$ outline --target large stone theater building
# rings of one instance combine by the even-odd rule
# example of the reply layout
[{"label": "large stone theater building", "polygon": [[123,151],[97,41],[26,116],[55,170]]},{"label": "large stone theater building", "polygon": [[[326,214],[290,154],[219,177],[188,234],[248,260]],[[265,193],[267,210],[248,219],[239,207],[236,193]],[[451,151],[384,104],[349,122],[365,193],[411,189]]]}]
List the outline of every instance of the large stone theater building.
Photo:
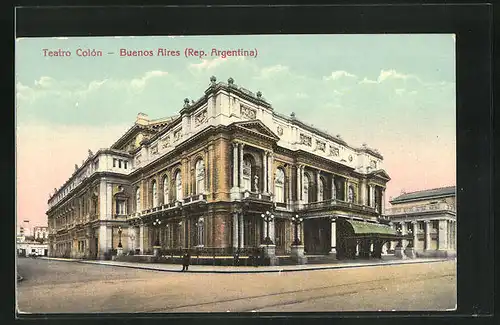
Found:
[{"label": "large stone theater building", "polygon": [[[307,254],[335,254],[339,258],[354,258],[356,253],[375,251],[395,235],[393,229],[381,223],[384,209],[386,183],[391,179],[383,169],[383,157],[379,152],[364,145],[355,147],[347,143],[339,136],[332,136],[301,121],[293,113],[288,117],[277,113],[259,91],[255,94],[235,84],[231,78],[224,84],[212,77],[204,95],[196,101],[186,99],[179,115],[151,121],[146,114],[139,114],[134,125],[109,148],[90,153],[82,166],[75,165],[75,171],[63,186],[55,190],[48,202],[48,221],[50,232],[49,255],[101,259],[121,245],[124,253],[152,254],[154,245],[169,249],[203,248],[204,252],[230,254],[239,249],[258,247],[269,237],[275,247],[277,255],[289,254],[296,233]],[[296,215],[304,221],[298,227],[291,223]],[[266,211],[274,216],[274,220],[263,220]]]}]

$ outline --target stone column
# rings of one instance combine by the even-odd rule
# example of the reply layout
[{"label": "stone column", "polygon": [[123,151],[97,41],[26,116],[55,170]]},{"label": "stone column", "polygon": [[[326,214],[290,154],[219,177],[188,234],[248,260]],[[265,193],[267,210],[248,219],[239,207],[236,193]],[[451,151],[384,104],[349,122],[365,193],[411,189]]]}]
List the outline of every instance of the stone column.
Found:
[{"label": "stone column", "polygon": [[139,243],[140,247],[139,248],[140,250],[140,254],[144,254],[144,240],[145,226],[142,224],[141,223],[139,230]]},{"label": "stone column", "polygon": [[[305,170],[304,172],[305,166],[301,165],[303,166],[300,166],[301,170],[301,181],[300,185],[301,201],[299,202],[303,203],[305,200],[303,190],[303,184],[305,177]],[[308,194],[309,193],[305,194],[308,195]]]},{"label": "stone column", "polygon": [[319,192],[320,186],[320,181],[321,183],[320,175],[320,171],[318,170],[316,174],[316,193],[317,191],[316,196],[317,196],[316,201],[319,202],[320,200],[320,190]]},{"label": "stone column", "polygon": [[239,234],[238,238],[240,242],[240,247],[243,248],[244,246],[244,218],[243,213],[240,213],[239,216],[239,227],[238,225]]},{"label": "stone column", "polygon": [[360,190],[361,188],[360,195],[360,203],[363,205],[367,205],[367,197],[366,180],[362,179],[360,183]]},{"label": "stone column", "polygon": [[301,167],[302,166],[298,165],[296,167],[296,193],[297,195],[296,200],[299,205],[301,202]]},{"label": "stone column", "polygon": [[418,247],[418,238],[417,233],[418,229],[418,225],[417,221],[412,221],[413,233],[413,246],[415,250],[416,251]]},{"label": "stone column", "polygon": [[425,236],[424,245],[425,250],[430,250],[431,245],[430,228],[431,221],[430,220],[426,220],[424,221],[425,229]]},{"label": "stone column", "polygon": [[233,188],[238,187],[239,182],[238,167],[238,145],[237,143],[233,143],[233,185],[232,183]]},{"label": "stone column", "polygon": [[272,152],[268,152],[268,169],[267,184],[268,190],[267,188],[267,193],[273,193],[274,191],[273,183],[274,177],[273,178],[275,170],[274,169],[274,155]]},{"label": "stone column", "polygon": [[381,203],[382,207],[382,211],[380,211],[380,214],[384,215],[385,213],[385,189],[382,189],[382,193],[381,197],[382,202]]},{"label": "stone column", "polygon": [[286,192],[287,190],[288,197],[287,201],[287,205],[290,209],[290,204],[291,204],[293,199],[292,194],[292,170],[291,166],[288,166],[287,168],[285,180],[286,180],[285,187]]},{"label": "stone column", "polygon": [[336,248],[336,220],[335,218],[331,218],[331,248],[329,253],[333,255],[337,253]]},{"label": "stone column", "polygon": [[232,244],[233,248],[237,248],[238,246],[238,213],[236,212],[233,213],[232,224],[232,233],[233,235],[232,240]]},{"label": "stone column", "polygon": [[334,175],[332,175],[331,184],[331,200],[336,199],[336,194],[335,183],[335,179]]},{"label": "stone column", "polygon": [[244,151],[243,153],[244,144],[240,143],[239,146],[239,173],[238,171],[239,179],[239,187],[243,189],[243,159]]},{"label": "stone column", "polygon": [[448,249],[447,242],[447,220],[439,220],[438,239],[438,250],[446,250]]},{"label": "stone column", "polygon": [[348,193],[349,183],[347,179],[345,179],[344,186],[344,201],[347,202],[348,200]]},{"label": "stone column", "polygon": [[134,245],[132,237],[134,236],[134,232],[135,228],[133,226],[129,226],[127,230],[128,235],[127,236],[127,248],[130,252],[130,250],[134,250]]},{"label": "stone column", "polygon": [[263,163],[263,193],[268,193],[268,153],[267,151],[263,151],[262,159]]},{"label": "stone column", "polygon": [[375,196],[374,185],[369,185],[370,196],[369,199],[370,203],[369,201],[369,206],[373,208],[375,207]]},{"label": "stone column", "polygon": [[269,227],[269,232],[270,232],[269,236],[274,244],[276,244],[275,231],[275,219],[274,219],[270,222]]},{"label": "stone column", "polygon": [[[401,222],[401,233],[402,235],[406,235],[407,233],[407,227],[406,222]],[[403,249],[405,249],[408,244],[408,242],[405,238],[404,240],[402,240]]]}]

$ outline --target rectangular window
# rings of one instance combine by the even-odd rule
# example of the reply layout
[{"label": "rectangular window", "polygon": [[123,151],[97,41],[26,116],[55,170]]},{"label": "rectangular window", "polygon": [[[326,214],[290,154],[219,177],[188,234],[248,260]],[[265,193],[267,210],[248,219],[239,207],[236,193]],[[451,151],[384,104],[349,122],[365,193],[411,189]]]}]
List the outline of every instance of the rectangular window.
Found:
[{"label": "rectangular window", "polygon": [[127,161],[124,161],[124,169],[127,169]]},{"label": "rectangular window", "polygon": [[116,163],[117,159],[115,158],[113,158],[113,167],[116,167]]},{"label": "rectangular window", "polygon": [[125,207],[125,201],[123,200],[116,200],[116,214],[119,215],[124,215],[126,214]]},{"label": "rectangular window", "polygon": [[122,160],[120,160],[122,159],[118,160],[118,167],[121,168],[123,167],[121,167],[122,163]]}]

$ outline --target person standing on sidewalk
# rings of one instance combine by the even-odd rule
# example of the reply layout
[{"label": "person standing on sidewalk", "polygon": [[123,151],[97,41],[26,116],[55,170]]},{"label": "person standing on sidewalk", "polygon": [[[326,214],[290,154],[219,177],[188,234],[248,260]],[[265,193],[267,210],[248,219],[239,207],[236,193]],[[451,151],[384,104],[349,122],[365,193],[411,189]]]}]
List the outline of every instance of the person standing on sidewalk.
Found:
[{"label": "person standing on sidewalk", "polygon": [[183,257],[183,266],[182,271],[188,271],[189,266],[190,262],[190,253],[188,252],[186,252]]}]

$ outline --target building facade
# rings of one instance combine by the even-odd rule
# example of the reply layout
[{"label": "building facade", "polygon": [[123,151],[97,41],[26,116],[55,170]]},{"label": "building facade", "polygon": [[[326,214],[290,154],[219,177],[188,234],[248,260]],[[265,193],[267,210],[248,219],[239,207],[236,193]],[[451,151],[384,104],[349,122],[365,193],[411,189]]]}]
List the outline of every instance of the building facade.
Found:
[{"label": "building facade", "polygon": [[390,201],[392,207],[386,210],[394,229],[404,234],[413,236],[413,240],[404,240],[403,246],[406,246],[410,241],[413,246],[417,256],[456,256],[456,190],[455,186],[439,188],[408,193],[404,193]]},{"label": "building facade", "polygon": [[[80,166],[75,165],[75,172],[61,188],[55,189],[48,202],[49,255],[82,258],[102,258],[120,246],[124,251],[150,255],[156,245],[166,249],[197,249],[202,252],[230,254],[239,249],[258,247],[269,237],[278,255],[289,253],[296,234],[292,218],[299,215],[304,221],[297,227],[297,235],[307,254],[335,254],[339,258],[354,258],[359,251],[380,250],[383,244],[395,234],[391,228],[379,223],[385,208],[385,187],[390,178],[383,169],[383,155],[365,145],[354,147],[346,143],[339,135],[333,136],[301,121],[293,114],[286,116],[277,113],[260,92],[254,93],[236,85],[231,78],[224,84],[212,77],[204,95],[196,101],[185,100],[178,116],[155,120],[140,112],[134,125],[109,148],[93,153],[89,150],[88,159]],[[263,220],[266,211],[274,216],[273,220]]]},{"label": "building facade", "polygon": [[46,226],[36,226],[34,227],[33,228],[33,236],[35,240],[37,240],[44,241],[48,239],[48,227]]}]

